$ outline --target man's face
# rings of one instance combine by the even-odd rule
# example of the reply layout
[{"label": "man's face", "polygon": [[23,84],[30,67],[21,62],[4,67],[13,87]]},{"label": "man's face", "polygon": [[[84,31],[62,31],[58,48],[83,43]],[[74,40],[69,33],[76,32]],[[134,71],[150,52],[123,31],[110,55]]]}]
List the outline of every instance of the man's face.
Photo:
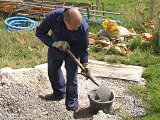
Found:
[{"label": "man's face", "polygon": [[69,30],[73,31],[74,30],[78,30],[79,26],[80,28],[81,23],[69,23],[66,21],[64,21],[67,28]]}]

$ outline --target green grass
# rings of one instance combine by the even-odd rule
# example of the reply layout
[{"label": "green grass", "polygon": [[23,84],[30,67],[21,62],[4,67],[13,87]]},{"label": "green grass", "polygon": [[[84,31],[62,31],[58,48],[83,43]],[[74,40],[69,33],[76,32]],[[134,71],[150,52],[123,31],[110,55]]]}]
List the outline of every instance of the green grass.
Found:
[{"label": "green grass", "polygon": [[[142,97],[144,105],[147,111],[146,115],[143,117],[137,117],[133,119],[141,119],[143,118],[145,120],[159,120],[160,112],[160,89],[160,57],[158,53],[157,55],[157,48],[154,43],[158,43],[154,41],[153,43],[141,43],[140,45],[139,41],[138,44],[137,43],[138,40],[136,40],[136,42],[133,44],[132,51],[129,52],[126,56],[112,55],[106,55],[106,57],[103,56],[103,60],[104,60],[111,63],[119,63],[131,65],[136,65],[145,67],[145,68],[143,75],[141,76],[147,80],[147,84],[146,87],[142,87],[136,86],[138,87],[131,88],[132,94],[138,94]],[[102,53],[95,53],[97,54],[93,57],[98,60],[101,58]],[[96,57],[99,56],[99,58]],[[137,48],[136,45],[138,46]],[[93,50],[92,53],[93,55]],[[127,116],[126,119],[128,118]],[[129,119],[131,119],[130,117]]]},{"label": "green grass", "polygon": [[5,30],[5,26],[2,20],[0,18],[0,30]]},{"label": "green grass", "polygon": [[7,67],[17,68],[26,67],[32,67],[38,64],[40,64],[46,62],[46,57],[47,47],[42,44],[36,37],[34,33],[34,31],[22,31],[20,32],[14,31],[10,33],[9,33],[5,31],[1,31],[0,40],[0,68]]},{"label": "green grass", "polygon": [[[126,26],[132,28],[132,27],[139,31],[140,31],[144,30],[138,26],[140,26],[142,25],[142,21],[146,21],[155,23],[157,29],[158,27],[158,14],[160,10],[160,4],[159,0],[154,0],[154,11],[152,14],[150,7],[151,9],[151,0],[105,0],[107,1],[102,0],[98,0],[99,2],[99,4],[97,4],[99,10],[102,10],[102,1],[104,4],[104,10],[109,12],[122,13],[122,15],[115,15],[107,14],[106,17],[109,17],[113,19],[119,19],[122,23],[120,24],[126,27]],[[95,3],[95,0],[82,0],[81,2],[91,3]],[[69,1],[78,2],[75,0],[71,0]],[[101,19],[100,17],[99,19]]]},{"label": "green grass", "polygon": [[[158,43],[157,41],[149,42],[142,42],[138,39],[133,39],[129,41],[128,47],[130,51],[126,56],[122,56],[111,54],[113,55],[106,55],[106,57],[102,56],[103,60],[112,63],[119,63],[131,65],[137,65],[145,67],[145,69],[142,77],[146,79],[147,83],[146,87],[140,87],[138,86],[131,89],[132,93],[137,94],[138,94],[142,97],[144,106],[146,108],[147,112],[145,116],[144,116],[133,118],[130,116],[126,116],[125,119],[128,120],[134,119],[141,120],[139,119],[148,120],[159,120],[160,114],[160,84],[160,61],[159,50],[157,47]],[[151,19],[149,9],[149,0],[145,1],[139,1],[140,3],[138,7],[137,4],[138,1],[130,1],[123,0],[119,1],[110,1],[107,5],[111,4],[108,8],[109,11],[120,12],[123,14],[121,17],[117,16],[110,16],[114,18],[119,18],[122,22],[122,26],[129,28],[134,28],[137,33],[150,32],[155,34],[158,29],[158,20],[157,18]],[[149,29],[143,26],[142,23],[144,21],[152,22],[156,25],[156,29],[154,30]],[[93,52],[95,52],[97,48],[92,48],[90,54],[91,52],[92,57],[90,58],[94,58],[98,60],[101,59],[102,53],[99,52],[94,55]],[[160,2],[159,4],[158,1],[155,1],[156,5],[155,9],[155,13],[159,12],[158,11],[157,6],[160,6]],[[97,28],[96,30],[92,29],[92,33],[97,33]],[[141,9],[144,9],[144,13],[143,11],[142,14],[139,13]],[[92,28],[96,28],[94,24]]]},{"label": "green grass", "polygon": [[[106,57],[102,56],[102,53],[95,53],[97,54],[93,57],[98,60],[104,61],[104,60],[111,63],[119,63],[131,65],[137,65],[145,67],[145,68],[143,75],[141,76],[147,80],[147,84],[146,87],[139,86],[132,88],[131,87],[132,94],[138,94],[142,97],[144,106],[146,108],[147,112],[145,116],[143,117],[137,117],[133,119],[141,119],[143,118],[145,120],[159,120],[160,112],[160,90],[160,56],[156,53],[155,49],[152,48],[145,50],[138,48],[136,48],[126,56],[110,55],[106,55]],[[144,48],[141,46],[140,46],[140,47]],[[132,119],[130,118],[129,118],[130,120]],[[127,116],[126,119],[128,118]]]},{"label": "green grass", "polygon": [[105,61],[105,59],[106,59],[104,54],[102,53],[96,55],[96,59],[99,61]]}]

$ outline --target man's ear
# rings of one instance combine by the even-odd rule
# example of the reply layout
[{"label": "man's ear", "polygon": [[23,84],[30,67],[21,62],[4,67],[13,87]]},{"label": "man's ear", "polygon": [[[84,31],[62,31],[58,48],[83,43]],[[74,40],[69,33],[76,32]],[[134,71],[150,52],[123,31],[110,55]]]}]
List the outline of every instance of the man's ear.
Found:
[{"label": "man's ear", "polygon": [[67,24],[67,21],[63,18],[64,23]]}]

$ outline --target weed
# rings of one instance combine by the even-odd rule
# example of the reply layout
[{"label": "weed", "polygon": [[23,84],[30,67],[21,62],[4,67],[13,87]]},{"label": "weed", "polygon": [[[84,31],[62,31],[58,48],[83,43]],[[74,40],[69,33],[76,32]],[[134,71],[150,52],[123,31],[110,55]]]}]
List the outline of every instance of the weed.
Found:
[{"label": "weed", "polygon": [[97,53],[96,55],[96,59],[99,61],[105,61],[105,55],[102,53]]}]

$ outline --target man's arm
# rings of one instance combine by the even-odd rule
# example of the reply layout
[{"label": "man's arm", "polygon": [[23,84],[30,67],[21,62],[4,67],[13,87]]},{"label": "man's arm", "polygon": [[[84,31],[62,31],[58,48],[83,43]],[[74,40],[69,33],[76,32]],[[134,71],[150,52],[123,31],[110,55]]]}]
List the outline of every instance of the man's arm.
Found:
[{"label": "man's arm", "polygon": [[84,48],[80,48],[79,53],[80,63],[84,64],[82,63],[88,63],[88,47],[82,47]]},{"label": "man's arm", "polygon": [[48,35],[48,33],[51,28],[52,27],[53,27],[56,22],[56,14],[53,12],[49,13],[48,15],[39,26],[40,27],[37,27],[36,31],[36,35],[43,43],[49,47],[50,46],[53,44],[54,40],[51,36]]},{"label": "man's arm", "polygon": [[88,34],[89,34],[88,25],[86,21],[84,21],[83,26],[84,26],[83,29],[83,34],[82,41],[80,42],[79,55],[80,61],[83,65],[83,63],[88,63],[88,47],[89,43]]}]

